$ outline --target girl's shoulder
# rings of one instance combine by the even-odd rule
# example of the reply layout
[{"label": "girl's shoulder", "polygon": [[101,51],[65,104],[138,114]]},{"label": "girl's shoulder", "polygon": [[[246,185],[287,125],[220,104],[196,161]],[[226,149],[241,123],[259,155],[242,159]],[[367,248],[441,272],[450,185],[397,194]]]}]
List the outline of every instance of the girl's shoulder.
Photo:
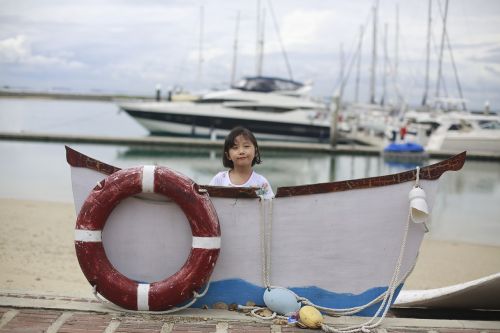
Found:
[{"label": "girl's shoulder", "polygon": [[268,181],[265,177],[258,173],[254,171],[253,172],[251,178],[252,179],[255,181],[257,180],[261,182],[265,182],[268,183]]},{"label": "girl's shoulder", "polygon": [[224,170],[219,172],[215,175],[215,177],[224,178],[228,177],[228,170]]},{"label": "girl's shoulder", "polygon": [[218,186],[227,186],[227,183],[229,179],[228,172],[226,169],[225,171],[221,171],[216,174],[211,180],[209,185]]},{"label": "girl's shoulder", "polygon": [[269,199],[274,197],[274,194],[270,184],[268,180],[263,176],[259,174],[254,171],[251,177],[251,181],[254,185],[254,186],[258,187],[257,194],[257,195],[261,196],[265,199]]}]

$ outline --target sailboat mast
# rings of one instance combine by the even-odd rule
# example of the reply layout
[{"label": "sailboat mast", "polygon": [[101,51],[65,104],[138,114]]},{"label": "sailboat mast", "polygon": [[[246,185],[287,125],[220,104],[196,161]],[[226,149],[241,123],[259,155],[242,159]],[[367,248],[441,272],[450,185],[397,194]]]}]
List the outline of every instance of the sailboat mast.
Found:
[{"label": "sailboat mast", "polygon": [[256,47],[255,62],[256,60],[255,67],[256,73],[260,72],[259,71],[259,65],[260,45],[260,27],[261,29],[260,17],[261,9],[260,0],[257,0],[257,8],[256,15],[257,13],[256,22]]},{"label": "sailboat mast", "polygon": [[200,14],[199,45],[199,60],[198,64],[197,81],[201,81],[202,77],[203,63],[204,59],[203,58],[203,43],[204,23],[204,8],[202,5],[200,8]]},{"label": "sailboat mast", "polygon": [[370,102],[371,104],[375,104],[375,91],[376,75],[377,41],[377,20],[378,4],[378,0],[376,0],[373,9],[373,34],[372,55],[372,59],[370,87]]},{"label": "sailboat mast", "polygon": [[343,43],[340,43],[340,81],[339,98],[341,99],[343,98],[343,94],[345,82],[344,83],[345,78],[345,74],[344,70],[345,66],[345,57],[344,52]]},{"label": "sailboat mast", "polygon": [[290,80],[293,80],[293,75],[291,66],[288,57],[287,53],[284,46],[283,41],[281,37],[281,33],[276,18],[271,0],[268,0],[268,7],[270,11],[272,20],[274,24],[274,28],[276,33],[278,37],[279,42],[284,59],[286,67],[289,77]]},{"label": "sailboat mast", "polygon": [[233,86],[235,82],[236,69],[237,65],[238,42],[239,27],[240,17],[240,13],[238,10],[237,14],[237,18],[235,32],[235,36],[233,48],[233,57],[231,73],[230,81],[230,85]]},{"label": "sailboat mast", "polygon": [[395,45],[394,66],[394,82],[397,87],[398,81],[398,77],[399,57],[399,6],[397,3],[396,8],[396,20],[395,41]]},{"label": "sailboat mast", "polygon": [[432,20],[432,0],[428,0],[428,23],[427,34],[426,57],[426,67],[425,78],[424,95],[422,101],[422,106],[426,106],[427,104],[428,93],[429,87],[429,82],[430,60],[430,44],[431,40]]},{"label": "sailboat mast", "polygon": [[262,18],[260,24],[260,30],[259,39],[258,43],[259,47],[257,58],[257,68],[256,73],[257,77],[262,75],[263,62],[264,44],[265,24],[265,9],[263,9],[262,12]]},{"label": "sailboat mast", "polygon": [[388,72],[388,49],[387,45],[388,41],[388,25],[386,22],[384,25],[384,48],[383,52],[384,56],[383,71],[383,90],[382,94],[381,105],[384,106],[386,101],[386,84]]},{"label": "sailboat mast", "polygon": [[361,68],[362,52],[362,43],[364,32],[364,30],[363,26],[360,26],[360,34],[357,53],[357,68],[355,86],[355,102],[358,103],[359,101],[359,95],[360,75]]},{"label": "sailboat mast", "polygon": [[449,2],[450,1],[446,0],[445,5],[445,10],[443,20],[443,28],[441,42],[439,59],[438,68],[438,74],[436,88],[436,93],[435,97],[438,98],[440,93],[440,88],[442,76],[442,64],[444,47],[446,34],[447,17],[448,11],[448,6]]},{"label": "sailboat mast", "polygon": [[261,9],[260,0],[257,0],[257,35],[256,58],[256,76],[262,76],[263,61],[264,45],[265,23],[265,9]]}]

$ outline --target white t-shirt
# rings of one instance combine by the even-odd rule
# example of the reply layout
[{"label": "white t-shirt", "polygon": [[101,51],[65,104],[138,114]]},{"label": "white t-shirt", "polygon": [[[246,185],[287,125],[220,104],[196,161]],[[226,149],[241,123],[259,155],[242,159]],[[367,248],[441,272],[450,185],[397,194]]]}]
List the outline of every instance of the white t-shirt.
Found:
[{"label": "white t-shirt", "polygon": [[215,175],[210,182],[209,185],[216,186],[241,187],[251,187],[256,189],[256,194],[263,197],[265,199],[269,199],[274,197],[273,191],[267,179],[263,176],[253,171],[248,181],[243,184],[239,185],[233,184],[230,179],[229,175],[229,171],[225,170],[227,171],[222,171]]}]

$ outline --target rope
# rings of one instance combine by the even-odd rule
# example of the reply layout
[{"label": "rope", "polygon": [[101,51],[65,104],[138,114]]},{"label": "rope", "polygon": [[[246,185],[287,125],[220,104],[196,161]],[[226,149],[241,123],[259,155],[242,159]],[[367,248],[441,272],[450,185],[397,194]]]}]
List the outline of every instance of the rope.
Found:
[{"label": "rope", "polygon": [[255,306],[248,306],[238,305],[238,310],[250,310],[250,314],[254,317],[263,320],[271,320],[276,318],[283,319],[288,319],[288,317],[280,315],[279,315],[275,312],[271,313],[273,314],[269,316],[262,316],[258,314],[257,315],[257,311],[265,309],[269,309],[268,308]]},{"label": "rope", "polygon": [[418,165],[416,168],[416,179],[414,187],[420,187],[419,180],[420,182],[420,168]]},{"label": "rope", "polygon": [[[270,278],[271,270],[271,249],[272,231],[273,209],[273,200],[266,200],[260,199],[260,230],[261,248],[262,278],[263,284],[268,290],[271,286]],[[266,203],[268,203],[267,210],[266,209]]]},{"label": "rope", "polygon": [[190,302],[183,306],[163,311],[157,311],[131,310],[123,308],[115,304],[110,302],[107,300],[97,292],[97,285],[93,285],[93,293],[96,299],[102,304],[107,307],[116,311],[126,312],[131,313],[157,314],[167,314],[179,311],[188,308],[196,302],[200,298],[204,296],[207,292],[209,288],[210,283],[207,284],[203,292],[199,295],[194,289],[193,294],[193,298]]},{"label": "rope", "polygon": [[[348,333],[361,332],[365,333],[370,331],[380,325],[386,316],[391,304],[398,284],[397,282],[401,267],[404,254],[406,247],[407,239],[411,218],[411,208],[409,208],[402,242],[398,258],[396,264],[395,270],[392,276],[382,302],[377,311],[369,320],[364,323],[338,329],[322,323],[321,327],[323,331],[331,333]],[[420,168],[417,166],[416,173],[415,187],[419,185],[420,173]],[[377,321],[375,320],[383,309],[383,313]],[[374,302],[372,300],[369,304]]]},{"label": "rope", "polygon": [[[394,272],[391,278],[386,291],[368,303],[360,306],[342,309],[336,309],[319,306],[309,301],[307,298],[301,297],[294,293],[298,301],[301,301],[303,304],[313,306],[319,310],[331,315],[336,316],[351,315],[357,313],[382,300],[380,305],[376,312],[369,320],[364,323],[338,329],[322,323],[321,326],[322,330],[329,333],[350,333],[361,332],[366,333],[379,326],[385,318],[393,300],[396,289],[403,279],[399,279],[404,254],[406,247],[409,228],[411,221],[411,208],[409,208],[402,241]],[[263,270],[263,281],[266,288],[279,288],[270,284],[270,271],[271,267],[270,262],[271,257],[270,252],[272,213],[272,205],[270,205],[270,212],[268,212],[268,219],[269,223],[266,223],[266,217],[263,204],[261,200],[260,212],[261,238]],[[269,317],[263,317],[253,313],[261,308],[253,308],[251,314],[257,318],[266,319],[271,319],[275,317],[275,313]],[[419,187],[420,175],[420,168],[417,166],[416,173],[415,187]],[[403,278],[407,278],[406,274]],[[381,314],[377,321],[376,319]]]}]

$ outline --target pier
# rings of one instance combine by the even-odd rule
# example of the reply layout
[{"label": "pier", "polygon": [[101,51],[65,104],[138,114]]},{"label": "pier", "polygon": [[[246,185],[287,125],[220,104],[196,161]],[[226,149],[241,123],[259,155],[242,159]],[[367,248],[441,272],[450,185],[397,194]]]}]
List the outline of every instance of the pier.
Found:
[{"label": "pier", "polygon": [[[13,141],[23,141],[46,142],[70,144],[93,144],[116,145],[137,146],[160,147],[197,148],[216,149],[221,149],[223,142],[222,140],[216,140],[185,137],[150,136],[146,137],[121,137],[82,135],[38,133],[32,132],[0,132],[0,140]],[[260,141],[259,145],[262,149],[276,151],[284,151],[306,153],[342,154],[359,155],[370,155],[377,156],[381,154],[381,149],[377,147],[357,144],[338,144],[334,147],[328,144],[318,143],[285,142],[271,141]],[[474,160],[500,161],[500,154],[476,153],[467,153],[467,160]],[[446,158],[454,155],[460,152],[434,151],[428,151],[429,158]]]},{"label": "pier", "polygon": [[[262,333],[285,332],[322,332],[321,330],[303,329],[275,320],[260,320],[241,312],[217,309],[199,309],[191,308],[171,314],[152,314],[119,312],[108,308],[94,299],[38,294],[28,294],[0,291],[0,332],[47,332],[56,333],[85,332],[142,332],[146,333],[189,332],[257,332]],[[478,333],[483,332],[500,333],[500,321],[493,319],[494,313],[472,314],[472,317],[448,319],[440,318],[424,319],[408,316],[402,316],[397,312],[391,311],[380,327],[372,331],[383,333],[391,332]],[[361,317],[347,317],[325,317],[325,322],[332,327],[339,328],[364,322],[369,318]]]}]

